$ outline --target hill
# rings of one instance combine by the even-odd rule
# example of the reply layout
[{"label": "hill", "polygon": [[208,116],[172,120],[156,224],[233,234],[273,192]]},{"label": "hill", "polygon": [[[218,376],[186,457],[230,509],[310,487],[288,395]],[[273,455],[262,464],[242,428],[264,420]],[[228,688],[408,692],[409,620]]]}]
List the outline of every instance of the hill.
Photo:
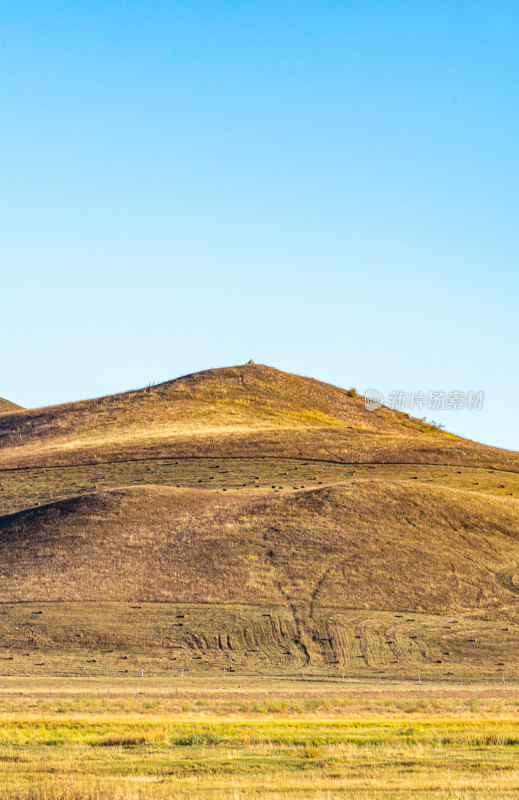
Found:
[{"label": "hill", "polygon": [[499,576],[519,562],[519,521],[515,499],[492,497],[449,488],[368,479],[280,496],[219,494],[208,491],[155,486],[124,488],[89,494],[0,518],[0,601],[102,600],[135,602],[164,601],[179,603],[288,603],[310,620],[312,604],[321,603],[329,607],[352,607],[430,612],[485,610],[485,614],[516,613],[515,590],[500,581]]},{"label": "hill", "polygon": [[10,413],[18,410],[22,410],[22,407],[5,399],[0,397],[0,414]]},{"label": "hill", "polygon": [[345,669],[353,671],[422,669],[448,675],[480,674],[503,665],[515,670],[514,651],[519,641],[519,455],[464,440],[386,407],[370,413],[355,393],[258,364],[199,373],[135,392],[44,409],[18,411],[0,417],[0,637],[9,671],[72,668],[85,674],[100,667],[125,672],[120,662],[146,659],[154,670],[167,671],[173,661],[191,669],[291,669],[303,665],[322,670]]},{"label": "hill", "polygon": [[371,412],[366,410],[363,398],[347,390],[257,364],[248,364],[238,367],[210,370],[144,389],[108,397],[22,412],[0,419],[0,466],[44,466],[158,457],[250,457],[267,455],[348,462],[462,464],[519,470],[517,454],[464,440],[409,416],[383,407]]}]

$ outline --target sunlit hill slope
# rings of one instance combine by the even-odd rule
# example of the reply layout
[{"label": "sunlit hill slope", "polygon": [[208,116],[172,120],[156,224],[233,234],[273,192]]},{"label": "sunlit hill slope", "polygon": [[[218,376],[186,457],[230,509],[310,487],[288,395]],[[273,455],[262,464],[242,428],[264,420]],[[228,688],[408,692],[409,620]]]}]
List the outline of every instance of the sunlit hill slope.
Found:
[{"label": "sunlit hill slope", "polygon": [[[148,658],[159,672],[181,663],[188,669],[291,669],[302,664],[321,669],[405,671],[416,666],[447,674],[496,668],[510,659],[519,640],[519,455],[465,440],[385,407],[370,413],[356,393],[257,364],[205,371],[135,392],[36,410],[9,410],[0,417],[0,644],[9,655],[6,668],[61,669],[65,661],[79,671],[121,667],[118,659]],[[115,629],[113,618],[126,621]]]}]

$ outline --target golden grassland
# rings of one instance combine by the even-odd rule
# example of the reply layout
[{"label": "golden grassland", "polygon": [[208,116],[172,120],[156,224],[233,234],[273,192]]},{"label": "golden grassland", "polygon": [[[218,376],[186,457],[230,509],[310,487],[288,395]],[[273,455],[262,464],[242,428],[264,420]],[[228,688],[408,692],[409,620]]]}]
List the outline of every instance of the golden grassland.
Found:
[{"label": "golden grassland", "polygon": [[5,399],[0,397],[0,414],[9,413],[16,411],[23,410],[22,407]]},{"label": "golden grassland", "polygon": [[[242,603],[259,606],[286,605],[297,628],[306,620],[308,638],[314,640],[316,607],[428,612],[438,614],[471,610],[498,618],[515,618],[517,600],[512,573],[519,560],[517,500],[413,481],[365,480],[281,494],[225,493],[166,486],[146,486],[100,491],[0,518],[0,598],[3,602],[82,600],[144,602],[149,600],[188,603]],[[500,578],[511,569],[511,579]],[[313,647],[312,641],[304,641],[305,648]]]},{"label": "golden grassland", "polygon": [[384,408],[369,413],[358,394],[256,364],[195,374],[154,387],[107,398],[0,415],[0,670],[11,674],[62,672],[87,675],[105,668],[124,675],[140,662],[161,674],[177,669],[279,670],[302,666],[361,674],[382,670],[400,676],[419,669],[434,676],[464,673],[477,677],[515,668],[519,579],[519,456],[456,438],[422,421]]},{"label": "golden grassland", "polygon": [[201,676],[170,680],[142,678],[137,680],[0,679],[0,797],[54,800],[132,798],[353,798],[510,798],[519,793],[519,693],[517,684],[475,683],[438,683],[325,679],[309,672],[305,677]]},{"label": "golden grassland", "polygon": [[6,514],[99,490],[124,486],[160,485],[204,489],[241,494],[278,493],[370,479],[383,479],[395,481],[414,481],[498,496],[519,498],[519,473],[487,468],[431,465],[427,464],[377,464],[341,463],[329,461],[266,457],[262,458],[160,458],[73,465],[60,467],[42,467],[0,470],[0,515]]},{"label": "golden grassland", "polygon": [[223,457],[258,457],[267,456],[326,459],[337,461],[456,464],[519,471],[517,454],[464,440],[407,414],[383,408],[370,412],[365,409],[363,398],[353,392],[261,365],[252,364],[202,372],[159,385],[108,397],[40,409],[0,415],[0,468],[9,468],[79,464],[141,458],[206,456]]},{"label": "golden grassland", "polygon": [[0,797],[9,800],[101,800],[160,798],[416,798],[507,798],[519,795],[519,595],[519,455],[461,439],[421,420],[384,408],[369,413],[357,393],[253,364],[197,374],[125,394],[27,411],[0,404]]},{"label": "golden grassland", "polygon": [[132,679],[142,674],[166,677],[219,671],[223,674],[286,674],[295,668],[305,671],[318,668],[321,674],[336,679],[344,674],[361,678],[378,677],[416,680],[419,674],[425,679],[438,681],[499,679],[518,680],[517,645],[519,638],[519,623],[459,615],[455,616],[380,611],[315,609],[315,626],[320,635],[312,643],[309,660],[298,643],[295,623],[286,607],[270,607],[224,604],[101,603],[83,602],[1,604],[0,609],[0,674],[17,678],[42,679],[49,676],[74,677],[107,676]]}]

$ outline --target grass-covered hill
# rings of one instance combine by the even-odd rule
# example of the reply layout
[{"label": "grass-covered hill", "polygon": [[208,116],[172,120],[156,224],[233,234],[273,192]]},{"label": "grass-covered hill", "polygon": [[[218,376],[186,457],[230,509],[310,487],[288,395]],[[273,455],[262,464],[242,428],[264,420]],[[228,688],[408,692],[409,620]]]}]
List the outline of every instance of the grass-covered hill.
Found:
[{"label": "grass-covered hill", "polygon": [[149,659],[157,671],[182,662],[186,668],[289,669],[302,665],[329,670],[419,669],[453,674],[511,667],[519,637],[519,454],[466,441],[387,408],[368,413],[358,394],[257,364],[199,373],[147,389],[106,398],[0,416],[0,647],[8,670],[69,667],[89,672],[110,661],[110,669],[125,671],[119,660]]},{"label": "grass-covered hill", "polygon": [[488,616],[516,610],[515,594],[501,577],[519,561],[519,525],[516,500],[412,482],[368,479],[279,495],[225,493],[160,486],[121,488],[84,495],[0,518],[0,601],[97,600],[137,602],[158,601],[189,603],[288,603],[296,615],[310,619],[313,605],[337,608],[357,606],[373,610],[413,609],[429,613],[485,611]]},{"label": "grass-covered hill", "polygon": [[257,364],[243,366],[210,370],[144,389],[108,397],[17,413],[0,419],[0,467],[70,464],[141,458],[214,456],[219,457],[247,457],[271,455],[347,462],[468,464],[519,470],[516,454],[467,441],[404,414],[385,408],[367,412],[363,399],[354,392]]},{"label": "grass-covered hill", "polygon": [[22,410],[22,407],[5,399],[0,397],[0,414],[13,413],[11,412]]}]

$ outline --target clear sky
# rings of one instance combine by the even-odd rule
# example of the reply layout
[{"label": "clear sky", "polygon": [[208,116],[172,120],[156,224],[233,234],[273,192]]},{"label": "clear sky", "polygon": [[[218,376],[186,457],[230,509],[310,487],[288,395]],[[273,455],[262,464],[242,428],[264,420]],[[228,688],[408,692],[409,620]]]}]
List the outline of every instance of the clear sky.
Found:
[{"label": "clear sky", "polygon": [[430,413],[453,431],[487,443],[519,449],[518,401],[519,197],[519,4],[514,0],[313,0],[184,1],[24,0],[0,3],[0,395],[30,408],[123,390],[202,369],[253,360],[363,391],[484,390],[486,395],[483,411]]}]

